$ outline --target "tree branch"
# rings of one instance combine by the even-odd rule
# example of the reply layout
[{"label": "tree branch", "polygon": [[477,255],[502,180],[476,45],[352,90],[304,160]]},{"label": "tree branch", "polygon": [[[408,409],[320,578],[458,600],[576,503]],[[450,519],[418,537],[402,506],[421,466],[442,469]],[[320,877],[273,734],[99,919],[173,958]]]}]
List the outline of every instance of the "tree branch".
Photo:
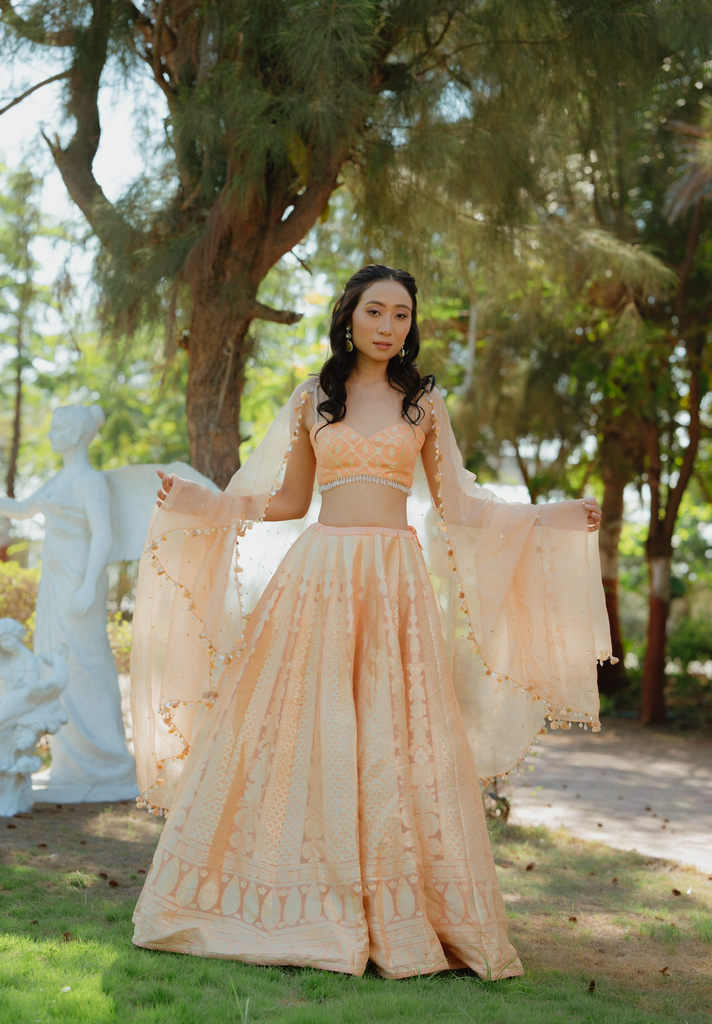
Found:
[{"label": "tree branch", "polygon": [[36,84],[14,99],[4,107],[0,109],[0,116],[42,87],[62,79],[69,77],[70,71],[66,70]]},{"label": "tree branch", "polygon": [[58,47],[71,47],[76,40],[76,32],[72,29],[66,29],[48,32],[39,24],[35,24],[22,18],[14,9],[10,0],[0,0],[0,19],[9,27],[15,31],[23,38],[42,45]]},{"label": "tree branch", "polygon": [[163,74],[161,66],[161,51],[160,42],[167,0],[161,0],[156,15],[153,30],[153,43],[152,47],[153,53],[153,70],[156,80],[163,79]]},{"label": "tree branch", "polygon": [[76,120],[76,130],[66,147],[62,148],[57,135],[52,140],[42,132],[71,198],[83,213],[91,227],[104,246],[112,252],[118,248],[135,247],[131,234],[137,234],[120,216],[104,194],[93,173],[93,162],[100,142],[101,128],[98,107],[98,95],[101,77],[107,58],[112,19],[112,0],[94,0],[90,24],[81,30],[81,38],[75,50],[73,64],[67,73],[69,84],[69,98],[65,112]]},{"label": "tree branch", "polygon": [[693,474],[702,492],[703,496],[708,503],[712,506],[712,491],[702,476],[700,470],[696,469]]},{"label": "tree branch", "polygon": [[677,483],[669,495],[665,515],[665,533],[668,539],[672,538],[682,498],[694,470],[700,438],[700,417],[701,395],[700,380],[702,368],[701,363],[702,348],[704,344],[704,335],[701,331],[691,348],[690,355],[689,408],[690,422],[688,428],[688,442],[678,474]]},{"label": "tree branch", "polygon": [[686,242],[685,258],[679,268],[679,281],[676,298],[676,311],[678,316],[682,317],[685,307],[687,284],[694,265],[695,258],[701,235],[703,207],[704,197],[700,197],[695,205]]},{"label": "tree branch", "polygon": [[302,319],[303,314],[288,310],[277,310],[263,304],[255,300],[252,304],[249,315],[255,318],[282,324],[290,325],[296,323]]},{"label": "tree branch", "polygon": [[262,250],[261,266],[263,265],[262,274],[266,273],[269,268],[301,241],[312,227],[326,205],[332,192],[336,189],[338,173],[346,156],[346,150],[332,156],[331,166],[322,177],[311,182],[303,192],[294,198],[292,211],[286,220],[278,222],[269,232]]},{"label": "tree branch", "polygon": [[[174,87],[164,76],[162,63],[161,38],[164,32],[171,36],[171,31],[165,20],[166,0],[161,0],[154,23],[139,10],[131,0],[127,0],[125,5],[130,19],[133,23],[135,28],[143,38],[146,50],[140,52],[134,41],[129,39],[128,44],[134,53],[150,67],[155,81],[163,91],[169,103],[169,108],[175,99]],[[164,59],[170,79],[170,70],[169,62]]]}]

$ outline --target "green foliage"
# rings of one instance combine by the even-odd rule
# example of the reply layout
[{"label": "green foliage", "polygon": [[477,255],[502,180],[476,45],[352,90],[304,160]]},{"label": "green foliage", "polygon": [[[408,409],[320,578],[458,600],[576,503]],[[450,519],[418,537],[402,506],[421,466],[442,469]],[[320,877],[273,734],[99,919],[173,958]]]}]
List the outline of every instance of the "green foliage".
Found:
[{"label": "green foliage", "polygon": [[120,612],[116,612],[109,617],[107,629],[110,644],[119,673],[128,673],[130,669],[130,658],[132,639],[132,629],[131,622],[125,619]]},{"label": "green foliage", "polygon": [[12,618],[25,625],[28,631],[24,641],[31,649],[34,626],[34,613],[40,577],[40,567],[24,568],[14,561],[0,562],[0,618]]}]

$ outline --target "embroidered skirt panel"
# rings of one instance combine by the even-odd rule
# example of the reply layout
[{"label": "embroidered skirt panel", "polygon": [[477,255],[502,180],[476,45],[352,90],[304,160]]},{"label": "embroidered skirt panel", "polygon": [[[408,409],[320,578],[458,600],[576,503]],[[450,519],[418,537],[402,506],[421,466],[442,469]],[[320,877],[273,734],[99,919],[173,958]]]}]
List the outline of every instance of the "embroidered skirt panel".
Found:
[{"label": "embroidered skirt panel", "polygon": [[399,978],[466,965],[494,979],[523,973],[507,937],[505,915],[492,857],[474,762],[453,690],[449,663],[432,588],[417,539],[412,531],[369,528],[338,529],[317,524],[306,530],[287,554],[250,617],[241,654],[224,672],[215,705],[206,713],[194,742],[135,915],[135,943],[145,947],[266,964],[298,964],[361,975],[370,959],[384,977]]}]

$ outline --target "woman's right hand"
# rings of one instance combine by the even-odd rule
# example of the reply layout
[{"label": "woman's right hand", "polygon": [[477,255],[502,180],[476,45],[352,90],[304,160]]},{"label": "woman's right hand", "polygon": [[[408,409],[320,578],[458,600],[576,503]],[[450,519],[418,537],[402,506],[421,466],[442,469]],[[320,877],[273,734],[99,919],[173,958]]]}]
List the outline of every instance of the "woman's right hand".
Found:
[{"label": "woman's right hand", "polygon": [[163,503],[167,498],[172,488],[174,480],[173,476],[165,474],[162,470],[156,470],[157,474],[161,480],[161,486],[157,493],[158,499],[156,503],[158,507],[161,507]]}]

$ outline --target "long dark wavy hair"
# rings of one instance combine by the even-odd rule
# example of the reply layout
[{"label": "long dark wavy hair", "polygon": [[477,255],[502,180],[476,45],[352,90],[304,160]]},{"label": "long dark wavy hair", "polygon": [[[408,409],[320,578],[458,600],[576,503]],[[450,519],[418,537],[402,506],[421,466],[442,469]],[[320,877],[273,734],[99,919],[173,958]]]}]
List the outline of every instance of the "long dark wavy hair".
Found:
[{"label": "long dark wavy hair", "polygon": [[332,355],[325,362],[319,377],[319,384],[327,399],[318,404],[318,413],[332,423],[342,421],[346,413],[346,384],[356,364],[357,352],[355,348],[349,353],[346,348],[346,328],[352,323],[352,315],[365,290],[376,281],[392,280],[402,285],[408,292],[412,301],[412,317],[410,330],[405,341],[403,358],[396,354],[387,364],[387,376],[389,384],[403,395],[402,416],[415,426],[424,413],[417,403],[421,395],[433,387],[435,380],[432,376],[421,376],[416,363],[420,343],[417,319],[417,288],[414,278],[408,272],[383,265],[367,265],[352,276],[334,305],[329,334]]}]

